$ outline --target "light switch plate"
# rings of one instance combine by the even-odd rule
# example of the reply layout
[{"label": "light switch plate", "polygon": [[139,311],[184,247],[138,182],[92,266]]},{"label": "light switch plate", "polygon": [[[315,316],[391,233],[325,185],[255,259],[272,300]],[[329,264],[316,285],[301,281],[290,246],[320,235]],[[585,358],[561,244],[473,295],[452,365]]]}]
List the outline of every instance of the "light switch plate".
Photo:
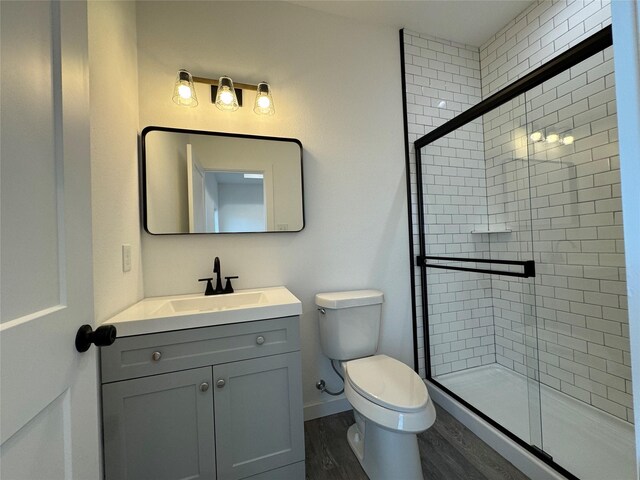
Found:
[{"label": "light switch plate", "polygon": [[122,266],[123,272],[129,272],[131,269],[132,260],[131,257],[131,245],[129,244],[123,244],[122,247]]}]

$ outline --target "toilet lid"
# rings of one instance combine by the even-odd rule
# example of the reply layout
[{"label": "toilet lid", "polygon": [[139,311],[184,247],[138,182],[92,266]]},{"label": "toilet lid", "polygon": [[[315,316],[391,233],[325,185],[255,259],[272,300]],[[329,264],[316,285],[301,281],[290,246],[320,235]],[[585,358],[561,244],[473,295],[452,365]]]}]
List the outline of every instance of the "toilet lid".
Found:
[{"label": "toilet lid", "polygon": [[379,405],[396,411],[411,412],[420,410],[425,406],[429,399],[426,386],[422,379],[411,368],[399,361],[385,355],[375,355],[375,356],[349,361],[344,364],[346,376],[352,387],[360,394],[369,400]]}]

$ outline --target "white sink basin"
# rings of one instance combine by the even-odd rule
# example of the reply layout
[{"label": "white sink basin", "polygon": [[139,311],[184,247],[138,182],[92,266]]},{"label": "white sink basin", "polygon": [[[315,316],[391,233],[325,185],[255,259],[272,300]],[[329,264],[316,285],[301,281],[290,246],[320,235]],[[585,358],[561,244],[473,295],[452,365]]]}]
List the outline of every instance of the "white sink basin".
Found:
[{"label": "white sink basin", "polygon": [[205,312],[253,306],[265,305],[269,303],[268,297],[263,291],[257,292],[243,292],[221,295],[171,299],[166,301],[160,308],[163,311],[167,309],[172,313],[189,312]]},{"label": "white sink basin", "polygon": [[285,287],[269,287],[260,289],[240,290],[235,293],[211,296],[199,294],[146,298],[113,317],[104,323],[116,325],[118,337],[185,329],[298,315],[302,313],[301,302]]}]

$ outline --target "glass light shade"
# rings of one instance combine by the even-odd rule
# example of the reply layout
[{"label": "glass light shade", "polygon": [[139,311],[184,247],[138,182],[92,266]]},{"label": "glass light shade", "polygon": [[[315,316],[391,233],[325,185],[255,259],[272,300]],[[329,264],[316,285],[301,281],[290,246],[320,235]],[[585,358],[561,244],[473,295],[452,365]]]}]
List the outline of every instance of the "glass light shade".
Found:
[{"label": "glass light shade", "polygon": [[262,115],[273,115],[275,111],[270,85],[265,82],[260,82],[257,86],[257,91],[254,106],[254,113]]},{"label": "glass light shade", "polygon": [[172,98],[175,103],[182,106],[193,107],[197,106],[198,102],[192,76],[188,71],[183,69],[179,70],[177,75]]},{"label": "glass light shade", "polygon": [[234,111],[238,109],[239,105],[231,78],[224,76],[219,78],[216,96],[215,104],[218,109],[225,111]]}]

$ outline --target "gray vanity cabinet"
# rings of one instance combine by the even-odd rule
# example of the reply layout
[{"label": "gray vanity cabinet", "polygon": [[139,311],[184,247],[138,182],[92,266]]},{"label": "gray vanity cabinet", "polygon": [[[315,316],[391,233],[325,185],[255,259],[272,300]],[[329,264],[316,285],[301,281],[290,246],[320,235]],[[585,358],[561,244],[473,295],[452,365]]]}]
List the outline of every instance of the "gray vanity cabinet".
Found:
[{"label": "gray vanity cabinet", "polygon": [[105,476],[107,480],[173,479],[262,480],[304,479],[304,444],[299,327],[298,316],[266,320],[118,338],[114,344],[101,352]]},{"label": "gray vanity cabinet", "polygon": [[295,462],[304,457],[304,433],[300,426],[302,421],[302,397],[291,393],[301,391],[301,361],[299,352],[285,354],[219,365],[213,368],[216,391],[214,396],[216,425],[217,463],[218,477],[224,479],[240,479]]},{"label": "gray vanity cabinet", "polygon": [[195,479],[215,479],[214,462],[214,437],[213,398],[211,386],[211,367],[206,367],[112,383],[103,386],[103,405],[105,477],[109,479],[122,479],[155,480],[184,478]]}]

